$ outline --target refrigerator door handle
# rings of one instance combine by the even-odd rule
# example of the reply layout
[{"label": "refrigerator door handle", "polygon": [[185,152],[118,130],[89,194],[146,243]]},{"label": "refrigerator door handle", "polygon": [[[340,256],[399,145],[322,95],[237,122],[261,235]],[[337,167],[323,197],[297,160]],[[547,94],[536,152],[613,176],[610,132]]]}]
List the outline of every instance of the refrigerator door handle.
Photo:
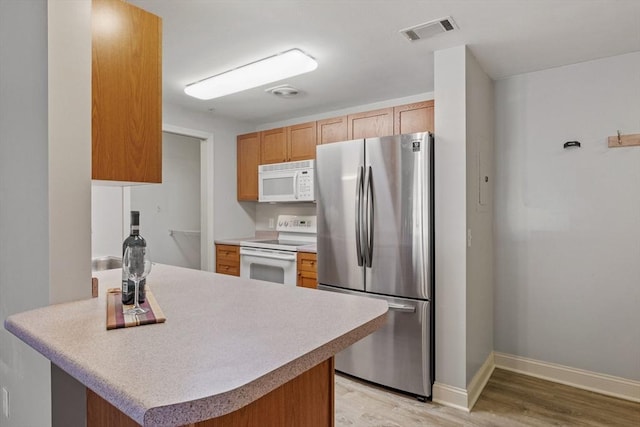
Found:
[{"label": "refrigerator door handle", "polygon": [[413,313],[416,311],[416,307],[414,306],[399,304],[392,303],[388,303],[389,310],[397,311],[400,312],[404,312]]},{"label": "refrigerator door handle", "polygon": [[359,166],[358,175],[356,182],[356,198],[355,209],[356,213],[355,218],[355,230],[356,250],[356,254],[358,262],[358,266],[363,266],[364,262],[363,254],[362,249],[362,230],[361,226],[362,212],[362,199],[364,183],[363,182],[363,166]]},{"label": "refrigerator door handle", "polygon": [[365,181],[366,179],[365,209],[365,227],[364,231],[365,235],[365,259],[366,267],[372,267],[373,249],[373,227],[374,215],[373,184],[372,169],[369,165]]}]

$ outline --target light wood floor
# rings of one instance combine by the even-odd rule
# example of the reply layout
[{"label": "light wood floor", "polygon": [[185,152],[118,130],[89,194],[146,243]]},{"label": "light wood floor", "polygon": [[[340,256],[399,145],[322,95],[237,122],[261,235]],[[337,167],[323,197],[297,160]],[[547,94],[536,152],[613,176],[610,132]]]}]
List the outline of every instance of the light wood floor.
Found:
[{"label": "light wood floor", "polygon": [[499,369],[496,369],[471,413],[429,402],[423,404],[414,398],[390,391],[337,374],[336,379],[335,399],[336,411],[335,420],[336,427],[350,426],[365,427],[457,426],[621,426],[640,427],[640,404],[618,399]]}]

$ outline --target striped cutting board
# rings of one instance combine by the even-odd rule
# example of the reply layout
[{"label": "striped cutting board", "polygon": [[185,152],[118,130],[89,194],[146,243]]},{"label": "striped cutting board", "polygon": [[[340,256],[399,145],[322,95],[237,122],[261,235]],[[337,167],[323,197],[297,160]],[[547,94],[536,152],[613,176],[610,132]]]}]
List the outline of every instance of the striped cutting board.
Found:
[{"label": "striped cutting board", "polygon": [[107,290],[107,316],[106,318],[107,330],[157,323],[163,323],[167,320],[162,311],[148,285],[146,286],[146,297],[145,302],[139,305],[149,311],[147,313],[136,315],[124,315],[123,311],[133,306],[130,305],[123,306],[121,296],[121,289],[117,288],[111,288]]}]

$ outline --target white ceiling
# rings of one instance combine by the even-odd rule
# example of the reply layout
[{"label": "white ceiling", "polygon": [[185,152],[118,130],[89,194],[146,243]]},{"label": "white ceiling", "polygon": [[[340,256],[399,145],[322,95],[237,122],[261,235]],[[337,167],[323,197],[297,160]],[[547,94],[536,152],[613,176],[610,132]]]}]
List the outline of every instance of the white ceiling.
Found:
[{"label": "white ceiling", "polygon": [[[289,119],[433,91],[433,51],[466,44],[489,75],[494,79],[640,50],[640,0],[181,0],[128,0],[133,4],[163,17],[163,95],[166,102],[199,111],[209,111],[216,116],[233,118],[259,124]],[[290,99],[278,98],[263,91],[274,84],[208,101],[197,100],[184,94],[184,86],[195,81],[294,47],[300,48],[316,58],[320,65],[314,72],[282,81],[298,88],[302,94]],[[458,30],[411,43],[398,30],[450,15],[458,25]]]}]

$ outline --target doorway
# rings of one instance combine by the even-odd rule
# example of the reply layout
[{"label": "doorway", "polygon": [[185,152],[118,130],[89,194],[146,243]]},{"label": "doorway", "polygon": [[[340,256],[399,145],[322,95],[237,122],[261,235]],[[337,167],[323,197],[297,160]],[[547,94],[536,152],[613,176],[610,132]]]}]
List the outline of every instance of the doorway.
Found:
[{"label": "doorway", "polygon": [[195,269],[201,269],[201,171],[200,146],[201,140],[193,137],[163,132],[162,153],[163,183],[158,185],[133,186],[130,191],[130,209],[140,211],[142,229],[152,256],[155,262]]}]

